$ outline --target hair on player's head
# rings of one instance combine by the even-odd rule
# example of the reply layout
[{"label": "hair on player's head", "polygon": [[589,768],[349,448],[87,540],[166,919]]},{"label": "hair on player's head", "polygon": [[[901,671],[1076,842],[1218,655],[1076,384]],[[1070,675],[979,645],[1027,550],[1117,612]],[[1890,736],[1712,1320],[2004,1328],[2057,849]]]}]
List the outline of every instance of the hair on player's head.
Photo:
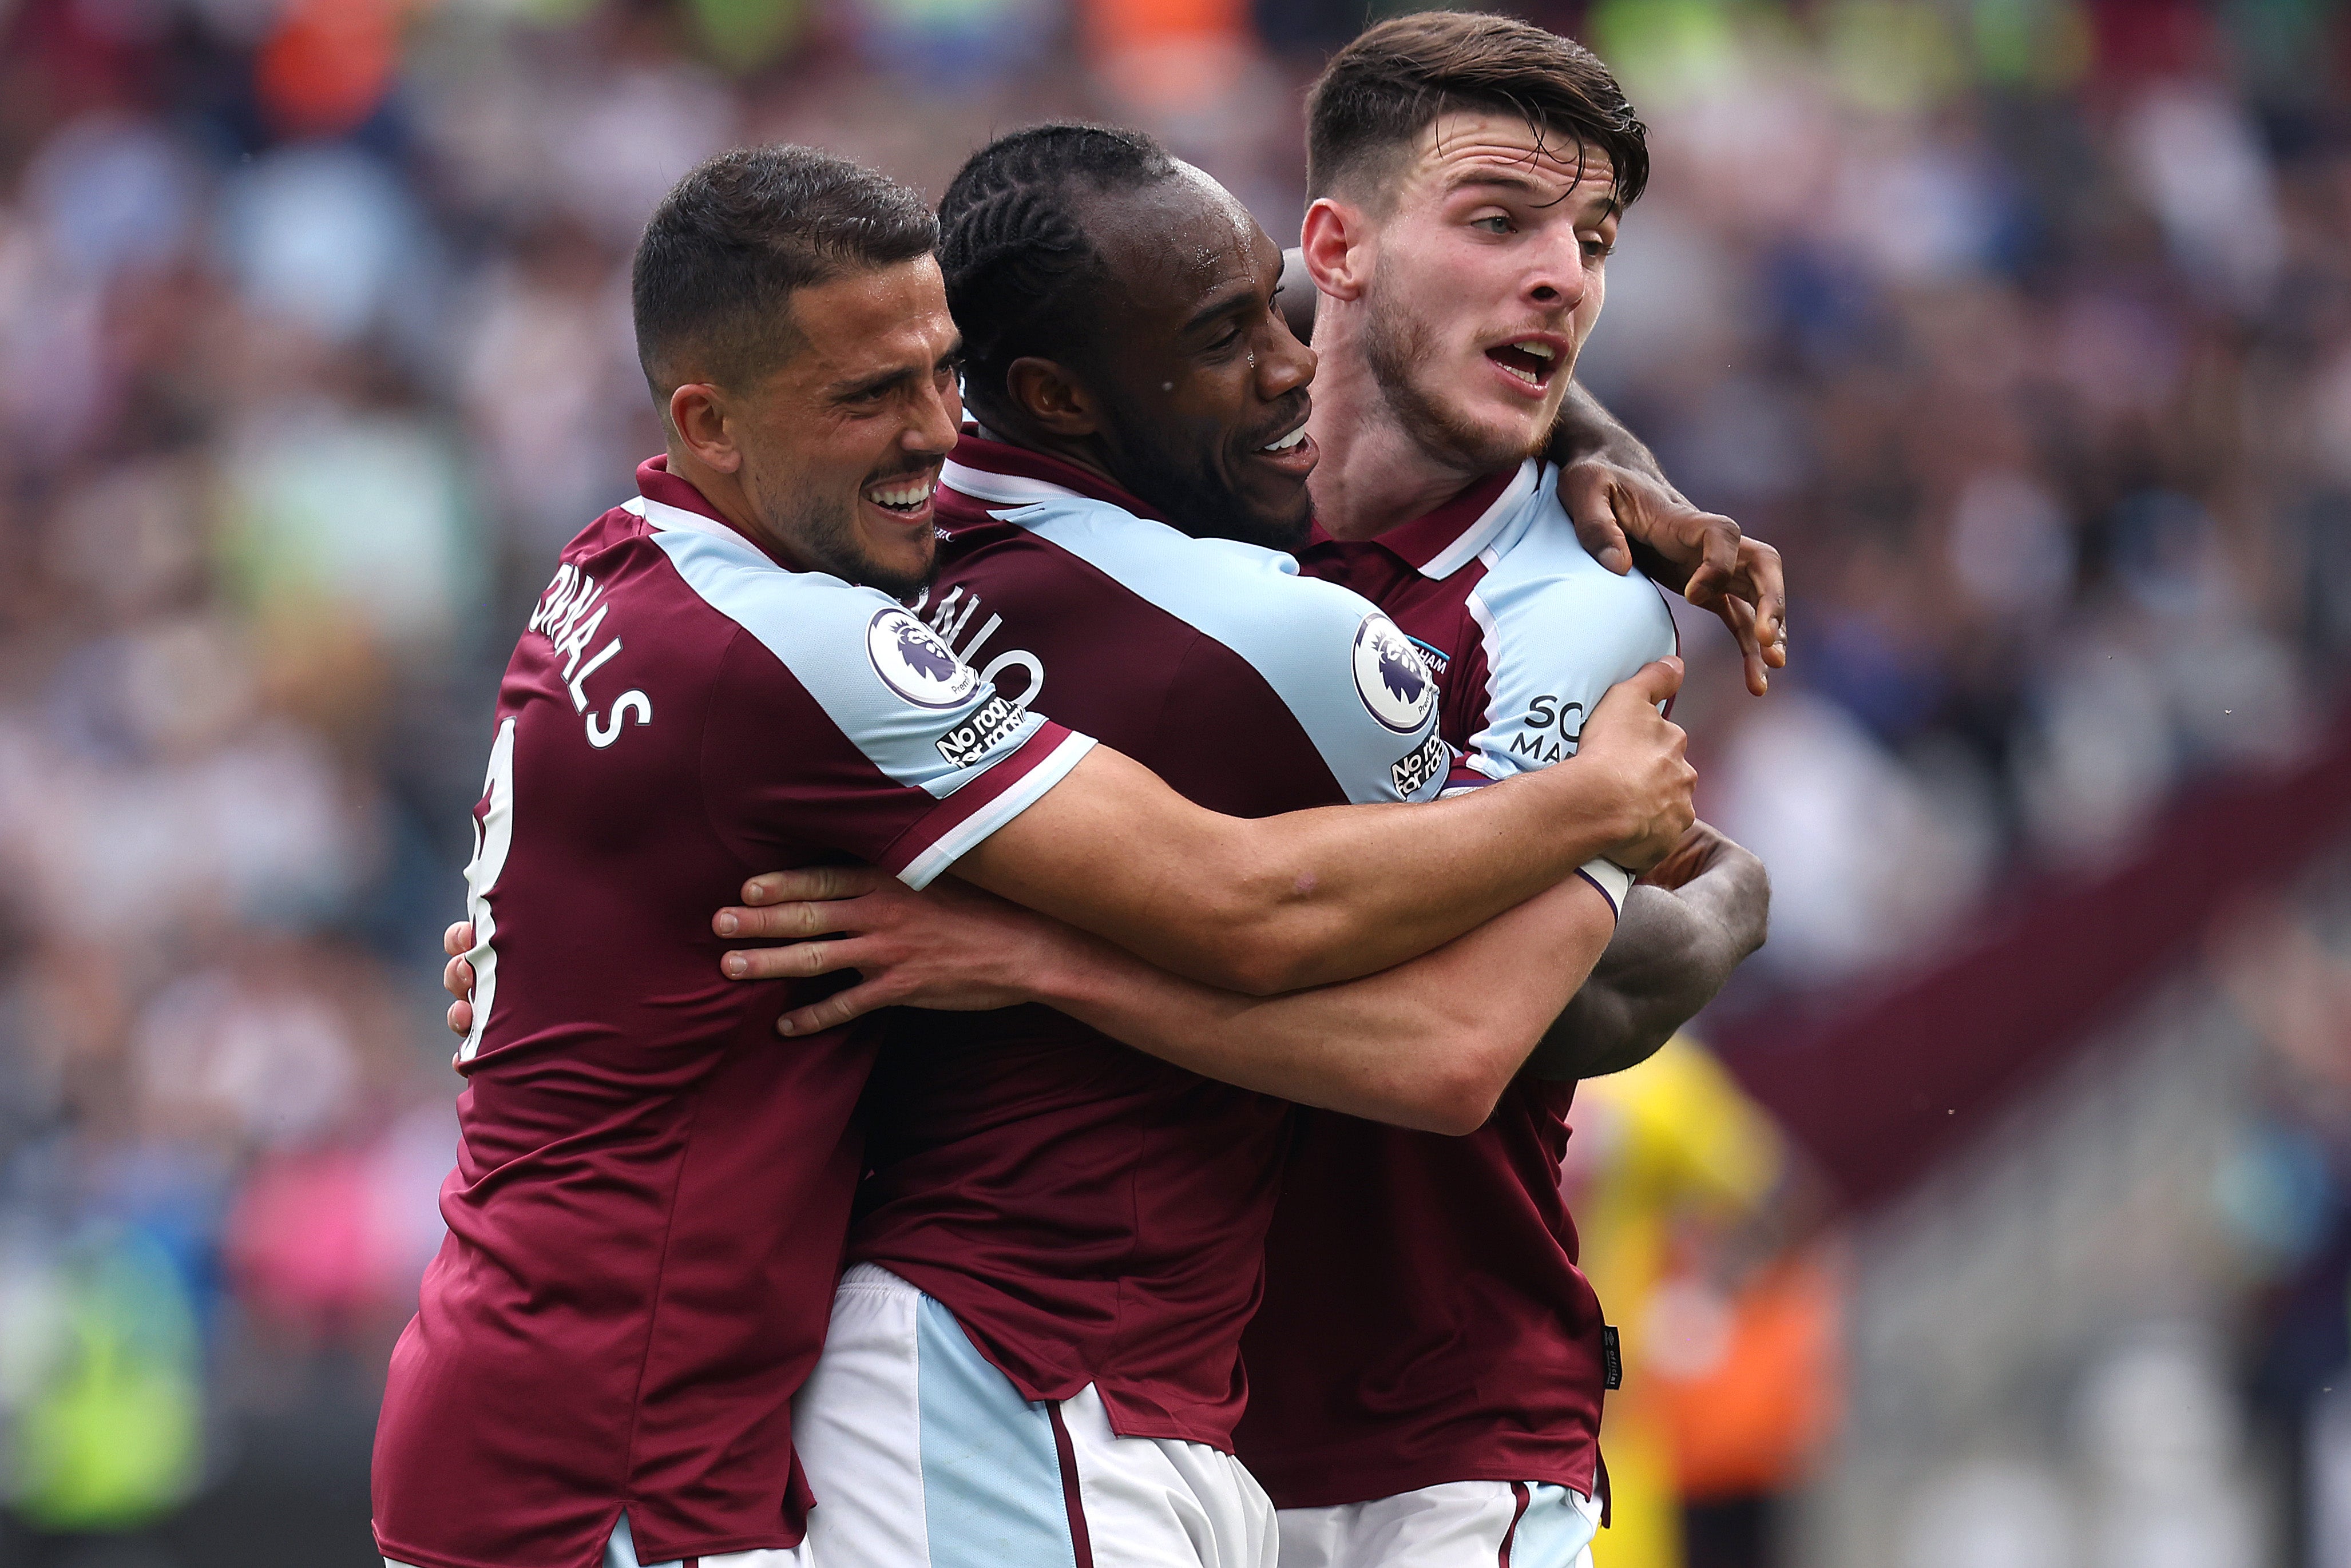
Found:
[{"label": "hair on player's head", "polygon": [[1085,193],[1144,188],[1176,175],[1177,163],[1157,141],[1141,132],[1091,124],[1053,123],[1007,133],[975,152],[954,178],[940,203],[940,258],[951,313],[965,336],[965,398],[983,421],[1001,421],[1008,403],[1007,373],[1014,361],[1029,355],[1071,363],[1090,339],[1093,299],[1106,276],[1105,263],[1081,219],[1080,202]]},{"label": "hair on player's head", "polygon": [[1333,56],[1310,91],[1309,107],[1309,198],[1344,193],[1379,211],[1397,165],[1426,126],[1449,110],[1503,110],[1525,119],[1545,142],[1575,141],[1579,172],[1588,153],[1599,150],[1610,160],[1619,210],[1639,198],[1649,174],[1646,132],[1608,68],[1584,46],[1523,21],[1486,14],[1433,11],[1397,16],[1370,28]]},{"label": "hair on player's head", "polygon": [[917,193],[874,171],[810,147],[778,144],[722,152],[691,171],[664,196],[649,221],[632,262],[632,308],[640,361],[658,403],[688,379],[740,386],[782,363],[805,341],[790,312],[794,292],[848,274],[916,260],[935,249],[938,223]]}]

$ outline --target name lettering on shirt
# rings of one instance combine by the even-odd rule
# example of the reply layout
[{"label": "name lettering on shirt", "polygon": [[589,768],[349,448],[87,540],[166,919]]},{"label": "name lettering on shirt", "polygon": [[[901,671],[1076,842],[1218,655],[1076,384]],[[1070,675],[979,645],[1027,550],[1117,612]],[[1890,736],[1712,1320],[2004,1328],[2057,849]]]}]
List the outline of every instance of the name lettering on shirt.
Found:
[{"label": "name lettering on shirt", "polygon": [[[1004,624],[1002,615],[990,613],[966,643],[956,643],[980,607],[980,595],[959,584],[950,588],[932,612],[931,627],[953,648],[956,657],[968,664],[977,660],[991,637]],[[1028,683],[1017,695],[1008,695],[1016,716],[1034,705],[1045,679],[1041,659],[1028,650],[1011,650],[995,655],[979,672],[979,679],[998,685],[1001,694],[1003,673],[1016,666],[1027,672]]]},{"label": "name lettering on shirt", "polygon": [[616,634],[590,656],[586,652],[601,631],[609,606],[600,603],[602,588],[570,562],[562,563],[531,616],[526,632],[544,634],[565,661],[562,677],[575,712],[584,715],[586,737],[600,751],[612,746],[630,719],[641,726],[653,722],[652,700],[641,690],[632,689],[622,694],[607,714],[592,711],[585,683],[592,675],[622,651],[622,640]]}]

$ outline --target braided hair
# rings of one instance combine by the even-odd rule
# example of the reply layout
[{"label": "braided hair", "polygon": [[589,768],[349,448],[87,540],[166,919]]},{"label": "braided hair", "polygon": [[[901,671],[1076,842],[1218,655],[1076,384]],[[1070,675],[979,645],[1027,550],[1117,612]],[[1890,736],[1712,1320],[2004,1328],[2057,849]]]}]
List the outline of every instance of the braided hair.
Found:
[{"label": "braided hair", "polygon": [[1088,337],[1093,296],[1106,277],[1105,263],[1079,218],[1080,181],[1093,192],[1144,188],[1174,175],[1176,162],[1156,141],[1140,132],[1091,124],[1051,123],[1007,133],[977,152],[959,171],[941,200],[939,256],[950,309],[965,338],[965,398],[985,422],[1001,423],[1009,404],[1006,375],[1014,360],[1033,355],[1068,362]]}]

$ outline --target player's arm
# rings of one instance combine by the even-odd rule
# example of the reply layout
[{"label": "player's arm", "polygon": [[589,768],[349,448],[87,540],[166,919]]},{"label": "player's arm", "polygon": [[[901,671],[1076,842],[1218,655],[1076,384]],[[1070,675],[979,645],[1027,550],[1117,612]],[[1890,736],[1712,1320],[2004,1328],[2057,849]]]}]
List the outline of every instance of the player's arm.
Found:
[{"label": "player's arm", "polygon": [[1596,884],[1575,876],[1427,954],[1373,976],[1266,998],[1217,989],[1159,970],[1104,940],[949,881],[918,894],[867,868],[806,868],[759,879],[793,904],[796,921],[836,937],[726,955],[726,971],[745,978],[801,977],[855,969],[860,983],[779,1019],[778,1031],[796,1035],[832,1028],[883,1005],[966,1010],[1040,1001],[1143,1051],[1208,1077],[1306,1103],[1426,1130],[1460,1134],[1479,1126],[1609,941],[1615,916]]},{"label": "player's arm", "polygon": [[1770,881],[1761,860],[1708,825],[1699,821],[1675,852],[1631,889],[1610,946],[1528,1060],[1529,1071],[1541,1077],[1566,1081],[1614,1073],[1643,1061],[1718,995],[1740,963],[1764,944],[1768,927]]},{"label": "player's arm", "polygon": [[[1691,821],[1684,737],[1655,709],[1679,684],[1678,660],[1655,663],[1610,691],[1595,710],[1581,753],[1570,762],[1457,799],[1431,803],[1341,806],[1249,821],[1198,808],[1134,760],[1099,747],[1056,786],[954,863],[956,874],[1001,896],[1109,939],[1161,968],[1227,988],[1264,996],[1371,974],[1428,951],[1564,880],[1584,862],[1604,856],[1646,868],[1667,852]],[[796,937],[811,934],[759,920],[760,909],[739,910],[746,936]]]},{"label": "player's arm", "polygon": [[[858,983],[778,1019],[778,1032],[796,1037],[833,1028],[885,1005],[966,1011],[1043,1002],[1134,1047],[1207,1077],[1305,1103],[1424,1130],[1461,1134],[1479,1126],[1609,942],[1615,917],[1595,884],[1576,876],[1424,956],[1374,976],[1267,998],[1222,990],[1155,968],[1117,946],[946,877],[920,894],[872,867],[807,867],[758,878],[765,897],[820,939],[726,954],[724,971],[747,981],[856,971]],[[469,929],[459,924],[447,933],[451,1029],[470,1028]],[[714,922],[722,936],[730,933],[728,910]]]}]

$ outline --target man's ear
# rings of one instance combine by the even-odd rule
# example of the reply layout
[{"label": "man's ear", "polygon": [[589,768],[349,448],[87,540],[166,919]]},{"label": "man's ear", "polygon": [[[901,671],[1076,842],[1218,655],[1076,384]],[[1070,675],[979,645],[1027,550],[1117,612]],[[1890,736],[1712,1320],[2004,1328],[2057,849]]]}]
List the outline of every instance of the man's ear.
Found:
[{"label": "man's ear", "polygon": [[1307,271],[1320,293],[1340,300],[1360,299],[1370,279],[1372,226],[1366,214],[1353,204],[1333,197],[1317,198],[1304,216],[1301,250]]},{"label": "man's ear", "polygon": [[1007,392],[1011,403],[1043,433],[1063,437],[1081,437],[1097,434],[1101,427],[1091,394],[1060,363],[1037,357],[1025,357],[1015,360],[1006,372]]},{"label": "man's ear", "polygon": [[667,404],[670,423],[677,440],[695,459],[719,473],[737,473],[742,460],[720,388],[706,382],[687,382],[673,390]]}]

